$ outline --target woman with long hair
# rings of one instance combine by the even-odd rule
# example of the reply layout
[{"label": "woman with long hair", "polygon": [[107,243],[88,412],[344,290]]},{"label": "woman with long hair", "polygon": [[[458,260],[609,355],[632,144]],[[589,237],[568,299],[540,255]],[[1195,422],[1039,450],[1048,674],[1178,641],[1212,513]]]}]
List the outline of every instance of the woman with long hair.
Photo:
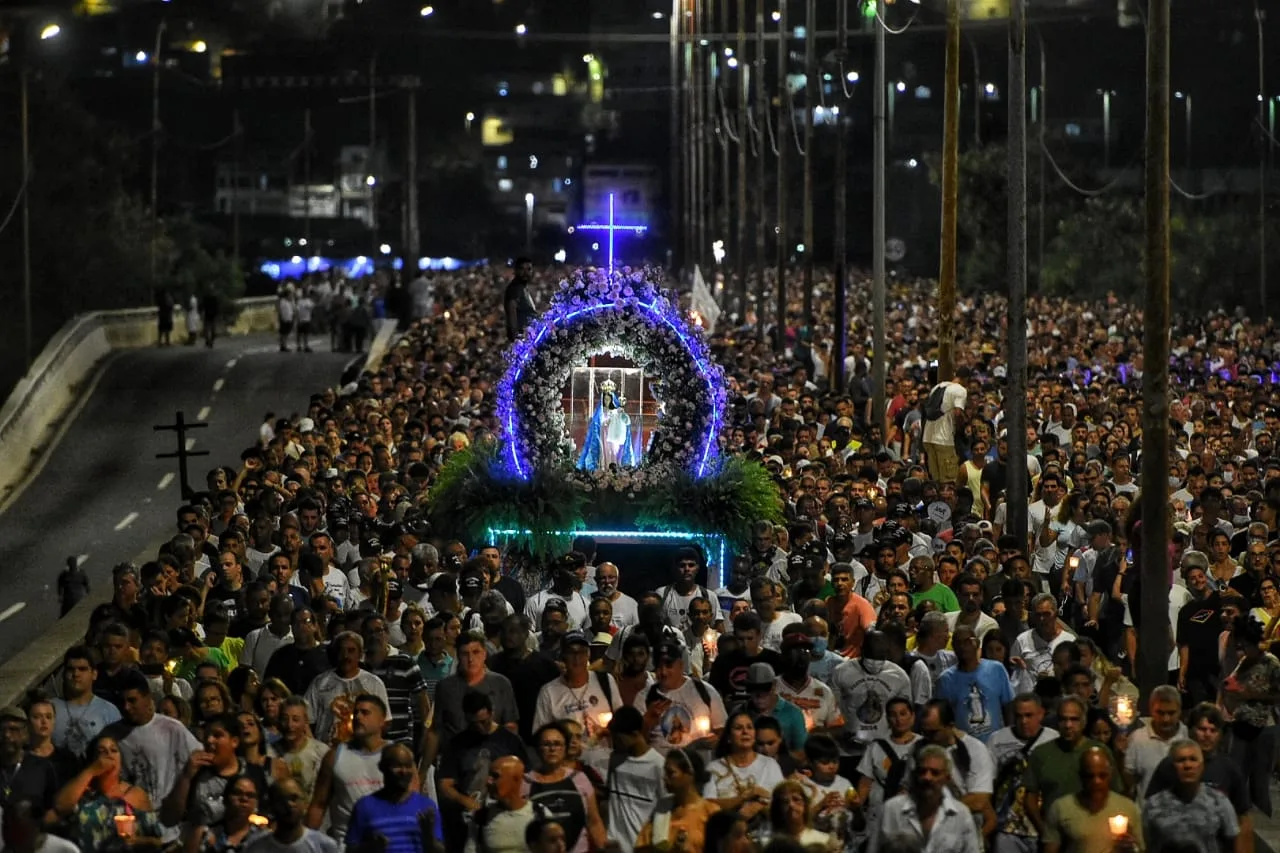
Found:
[{"label": "woman with long hair", "polygon": [[263,683],[258,693],[255,704],[255,710],[261,723],[266,743],[273,746],[281,738],[280,723],[280,714],[284,701],[292,695],[288,687],[278,678],[272,678]]},{"label": "woman with long hair", "polygon": [[247,765],[258,768],[265,777],[268,786],[277,780],[289,776],[289,771],[283,760],[276,756],[264,741],[264,730],[256,715],[247,711],[241,711],[237,715],[241,728],[239,754]]},{"label": "woman with long hair", "polygon": [[598,809],[594,788],[586,776],[572,768],[568,761],[568,748],[571,735],[560,722],[553,722],[545,725],[533,734],[539,759],[538,768],[526,774],[522,792],[524,797],[534,802],[535,809],[544,808],[557,816],[557,822],[564,828],[568,853],[586,853],[590,849],[601,849],[607,842],[606,830]]},{"label": "woman with long hair", "polygon": [[94,758],[91,764],[68,782],[58,793],[55,800],[55,810],[59,817],[70,822],[78,848],[84,851],[108,851],[126,848],[116,826],[116,817],[133,816],[133,835],[128,846],[134,849],[157,849],[161,847],[162,826],[146,791],[121,780],[122,759],[118,743],[113,737],[103,734],[94,739],[87,748],[87,755]]},{"label": "woman with long hair", "polygon": [[232,711],[235,707],[228,688],[223,682],[206,678],[197,685],[192,703],[193,719],[190,729],[197,739],[204,740],[205,726],[209,721]]},{"label": "woman with long hair", "polygon": [[256,825],[249,819],[257,813],[261,795],[255,782],[247,776],[239,776],[229,781],[223,795],[224,818],[217,826],[190,833],[185,845],[185,853],[232,853],[246,849],[254,842],[268,833],[265,827]]},{"label": "woman with long hair", "polygon": [[694,752],[675,747],[666,757],[663,776],[667,795],[659,800],[650,819],[642,828],[635,844],[636,853],[660,850],[676,853],[697,853],[706,847],[708,821],[720,808],[700,794],[704,770],[701,760]]},{"label": "woman with long hair", "polygon": [[702,849],[704,853],[755,853],[757,848],[749,836],[747,822],[735,811],[719,810],[710,815],[705,826],[705,841]]},{"label": "woman with long hair", "polygon": [[771,838],[789,838],[806,847],[810,845],[831,846],[834,840],[828,833],[812,828],[812,808],[808,793],[800,782],[793,780],[786,780],[773,789],[769,812]]},{"label": "woman with long hair", "polygon": [[992,630],[984,636],[982,644],[982,655],[983,659],[995,660],[1004,666],[1012,684],[1015,695],[1025,692],[1034,692],[1035,678],[1029,674],[1024,666],[1019,666],[1012,662],[1009,653],[1009,647],[1000,631]]},{"label": "woman with long hair", "polygon": [[709,777],[702,794],[723,810],[735,810],[754,828],[763,824],[763,817],[768,807],[772,790],[785,779],[777,760],[755,752],[756,732],[753,717],[749,711],[739,708],[730,714],[715,750],[716,759],[706,768]]},{"label": "woman with long hair", "polygon": [[261,688],[261,682],[257,674],[250,666],[242,665],[232,671],[226,678],[226,682],[232,701],[232,709],[252,711],[255,707],[257,695]]},{"label": "woman with long hair", "polygon": [[1264,626],[1263,645],[1270,651],[1275,652],[1274,646],[1280,639],[1280,584],[1274,576],[1267,574],[1259,584],[1258,589],[1262,604],[1250,611],[1250,616],[1258,621]]},{"label": "woman with long hair", "polygon": [[1264,628],[1256,621],[1247,617],[1238,621],[1234,638],[1240,659],[1235,668],[1222,682],[1221,693],[1224,715],[1229,722],[1232,734],[1230,758],[1246,774],[1255,806],[1266,815],[1271,816],[1270,775],[1275,756],[1276,740],[1273,712],[1276,705],[1280,703],[1280,660],[1262,648]]}]

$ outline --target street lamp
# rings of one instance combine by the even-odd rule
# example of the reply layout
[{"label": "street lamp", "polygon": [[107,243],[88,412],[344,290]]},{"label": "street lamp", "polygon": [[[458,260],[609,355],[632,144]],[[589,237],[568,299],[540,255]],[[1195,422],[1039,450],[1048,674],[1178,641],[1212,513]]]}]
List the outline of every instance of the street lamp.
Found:
[{"label": "street lamp", "polygon": [[1176,99],[1185,101],[1185,168],[1190,171],[1192,166],[1192,97],[1189,93],[1179,91],[1174,93]]},{"label": "street lamp", "polygon": [[532,255],[533,233],[533,217],[535,198],[534,194],[530,192],[525,194],[526,216],[525,251],[527,255]]},{"label": "street lamp", "polygon": [[1116,94],[1114,90],[1104,90],[1100,89],[1096,92],[1103,97],[1103,121],[1104,143],[1104,168],[1109,168],[1111,160],[1111,102],[1112,96]]},{"label": "street lamp", "polygon": [[[152,66],[152,103],[150,185],[150,222],[151,228],[149,254],[149,305],[154,303],[157,280],[158,222],[158,152],[161,140],[161,128],[159,112],[160,90],[160,65],[163,34],[166,30],[167,24],[163,19],[156,28],[154,50],[150,58]],[[147,61],[145,52],[139,51],[139,62]]]},{"label": "street lamp", "polygon": [[48,40],[57,37],[61,32],[61,27],[57,24],[49,24],[42,29],[39,36],[41,40]]},{"label": "street lamp", "polygon": [[465,115],[465,127],[468,134],[470,133],[472,124],[476,118],[476,114],[472,111],[468,111]]},{"label": "street lamp", "polygon": [[425,5],[420,10],[420,16],[424,18],[429,17],[434,14],[434,7],[430,5]]},{"label": "street lamp", "polygon": [[522,23],[516,25],[515,30],[516,35],[524,36],[527,32],[527,26]]},{"label": "street lamp", "polygon": [[[22,182],[20,193],[21,203],[22,235],[24,342],[25,365],[29,370],[33,361],[33,335],[31,285],[30,212],[29,208],[31,167],[30,156],[28,74],[24,63],[20,68],[20,119]],[[49,24],[42,29],[39,39],[47,41],[56,37],[62,32],[58,24]]]}]

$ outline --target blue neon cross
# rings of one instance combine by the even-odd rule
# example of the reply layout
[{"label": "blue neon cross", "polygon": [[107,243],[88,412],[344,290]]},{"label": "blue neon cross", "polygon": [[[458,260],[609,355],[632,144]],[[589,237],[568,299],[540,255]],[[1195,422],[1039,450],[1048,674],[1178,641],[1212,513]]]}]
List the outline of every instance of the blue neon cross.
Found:
[{"label": "blue neon cross", "polygon": [[612,277],[614,270],[614,252],[615,232],[622,231],[639,234],[647,231],[647,226],[636,226],[616,225],[615,220],[615,193],[609,193],[609,221],[607,225],[601,224],[587,224],[576,226],[579,231],[606,231],[608,235],[608,249],[609,273]]}]

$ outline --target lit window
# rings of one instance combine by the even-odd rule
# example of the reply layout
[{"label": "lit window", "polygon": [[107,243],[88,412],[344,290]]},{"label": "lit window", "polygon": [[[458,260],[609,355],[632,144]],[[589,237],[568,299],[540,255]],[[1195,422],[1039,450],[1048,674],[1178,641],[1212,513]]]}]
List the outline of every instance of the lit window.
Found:
[{"label": "lit window", "polygon": [[497,169],[501,171],[505,171],[508,167],[508,158],[504,155],[500,155],[497,159]]},{"label": "lit window", "polygon": [[539,162],[536,155],[529,155],[528,161],[530,170],[537,170]]},{"label": "lit window", "polygon": [[498,189],[502,192],[510,192],[513,188],[513,181],[508,178],[501,178],[498,182]]},{"label": "lit window", "polygon": [[931,89],[927,86],[922,85],[917,87],[914,94],[915,94],[916,99],[927,100],[931,98],[932,94]]},{"label": "lit window", "polygon": [[1065,134],[1069,137],[1079,137],[1081,134],[1081,128],[1079,124],[1073,123],[1067,123],[1064,128]]}]

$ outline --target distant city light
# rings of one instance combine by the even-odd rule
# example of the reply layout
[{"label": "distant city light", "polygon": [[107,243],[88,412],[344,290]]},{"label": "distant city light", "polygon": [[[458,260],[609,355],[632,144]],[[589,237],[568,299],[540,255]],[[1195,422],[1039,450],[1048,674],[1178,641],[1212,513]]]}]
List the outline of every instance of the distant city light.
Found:
[{"label": "distant city light", "polygon": [[141,64],[147,62],[147,52],[139,50],[135,55],[135,61]]},{"label": "distant city light", "polygon": [[529,167],[531,170],[538,169],[539,161],[536,155],[529,155],[528,161],[529,163]]},{"label": "distant city light", "polygon": [[61,32],[60,26],[56,24],[49,24],[40,32],[40,40],[47,40],[57,37]]},{"label": "distant city light", "polygon": [[663,12],[658,11],[652,12],[652,18],[655,20],[660,20],[665,17]]},{"label": "distant city light", "polygon": [[730,57],[727,62],[728,68],[737,68],[739,63],[736,57]]},{"label": "distant city light", "polygon": [[917,158],[912,158],[907,161],[907,166],[912,169],[916,168],[919,164]]},{"label": "distant city light", "polygon": [[903,93],[907,90],[907,86],[905,82],[899,81],[896,85],[896,91],[899,93]]},{"label": "distant city light", "polygon": [[566,250],[562,248],[557,251],[554,255],[554,260],[558,263],[565,263],[567,259],[567,254]]},{"label": "distant city light", "polygon": [[774,11],[771,15],[772,21],[776,23],[781,21],[782,16],[780,11]]},{"label": "distant city light", "polygon": [[365,181],[367,186],[372,187],[376,185],[376,178],[371,175],[367,176]]},{"label": "distant city light", "polygon": [[466,113],[466,121],[471,122],[475,120],[476,116],[474,112],[470,111]]},{"label": "distant city light", "polygon": [[382,243],[379,248],[380,252],[384,255],[389,255],[391,252],[391,246],[386,243]]},{"label": "distant city light", "polygon": [[805,244],[801,243],[796,245],[796,251],[799,253],[805,253]]},{"label": "distant city light", "polygon": [[851,83],[855,83],[859,82],[860,78],[859,72],[855,71],[850,71],[846,73],[846,80]]},{"label": "distant city light", "polygon": [[202,40],[198,40],[192,44],[192,50],[197,53],[204,53],[208,50],[208,46],[206,42]]},{"label": "distant city light", "polygon": [[585,53],[582,58],[583,62],[588,64],[592,63],[595,59],[594,55],[590,53]]},{"label": "distant city light", "polygon": [[515,26],[515,33],[522,36],[527,33],[527,28],[525,24],[522,23]]},{"label": "distant city light", "polygon": [[430,5],[425,5],[420,10],[420,16],[426,18],[424,17],[429,17],[434,14],[434,7]]},{"label": "distant city light", "polygon": [[307,239],[305,238],[301,238],[297,241],[299,245],[305,247],[308,243]]},{"label": "distant city light", "polygon": [[724,55],[727,57],[731,57],[734,55],[734,51],[732,47],[724,47]]},{"label": "distant city light", "polygon": [[991,83],[987,83],[984,87],[984,91],[989,95],[995,94],[996,90],[995,84]]}]

